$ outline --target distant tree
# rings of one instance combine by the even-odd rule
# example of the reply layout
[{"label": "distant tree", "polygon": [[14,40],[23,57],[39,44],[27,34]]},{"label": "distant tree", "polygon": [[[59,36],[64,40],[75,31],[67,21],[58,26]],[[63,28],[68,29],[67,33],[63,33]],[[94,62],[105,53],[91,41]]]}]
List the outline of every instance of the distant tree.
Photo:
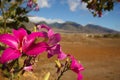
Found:
[{"label": "distant tree", "polygon": [[103,12],[106,11],[112,11],[114,9],[115,5],[115,4],[120,3],[120,0],[82,0],[82,2],[87,3],[87,7],[93,15],[94,16],[96,16],[101,17]]}]

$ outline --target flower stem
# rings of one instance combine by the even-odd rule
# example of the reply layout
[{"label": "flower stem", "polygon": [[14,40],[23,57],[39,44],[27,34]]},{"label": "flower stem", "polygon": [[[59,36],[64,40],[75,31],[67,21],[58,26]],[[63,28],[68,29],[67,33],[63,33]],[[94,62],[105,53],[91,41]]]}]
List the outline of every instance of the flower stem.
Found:
[{"label": "flower stem", "polygon": [[61,80],[60,79],[63,75],[65,72],[69,70],[68,64],[66,62],[65,65],[63,69],[57,79],[57,80]]}]

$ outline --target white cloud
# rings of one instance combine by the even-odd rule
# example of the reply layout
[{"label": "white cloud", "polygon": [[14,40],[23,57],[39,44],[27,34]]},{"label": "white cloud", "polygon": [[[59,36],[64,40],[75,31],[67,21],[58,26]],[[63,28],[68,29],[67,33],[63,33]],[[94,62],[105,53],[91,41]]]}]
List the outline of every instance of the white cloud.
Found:
[{"label": "white cloud", "polygon": [[81,1],[79,0],[67,0],[67,4],[68,4],[71,11],[76,11],[77,9],[86,10],[87,10],[86,5],[85,3],[81,3]]},{"label": "white cloud", "polygon": [[[77,9],[86,10],[87,10],[86,5],[86,4],[81,2],[81,0],[61,0],[60,3],[63,4],[68,4],[69,7],[71,11],[76,11]],[[53,4],[58,0],[37,0],[37,2],[41,9],[42,8],[50,8],[52,5]]]},{"label": "white cloud", "polygon": [[68,4],[69,6],[71,11],[75,11],[79,5],[80,3],[79,4],[78,0],[68,0]]},{"label": "white cloud", "polygon": [[80,9],[85,10],[89,10],[85,7],[88,5],[85,3],[81,3],[80,5]]},{"label": "white cloud", "polygon": [[96,24],[96,22],[88,22],[88,24]]},{"label": "white cloud", "polygon": [[38,0],[37,2],[40,7],[40,8],[44,8],[45,7],[49,8],[51,5],[48,0]]},{"label": "white cloud", "polygon": [[29,17],[29,20],[32,22],[37,23],[41,21],[44,21],[48,23],[48,24],[57,22],[58,23],[64,23],[64,21],[60,19],[50,19],[49,17],[49,19],[42,17]]}]

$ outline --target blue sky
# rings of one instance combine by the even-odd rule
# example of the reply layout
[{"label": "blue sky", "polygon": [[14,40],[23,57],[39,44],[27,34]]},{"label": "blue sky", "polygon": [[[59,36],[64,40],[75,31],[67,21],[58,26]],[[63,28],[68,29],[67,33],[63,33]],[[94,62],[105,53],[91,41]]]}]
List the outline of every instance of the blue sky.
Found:
[{"label": "blue sky", "polygon": [[96,17],[92,17],[94,16],[89,12],[85,6],[87,5],[83,3],[80,3],[80,0],[38,0],[38,3],[40,7],[40,10],[37,12],[33,11],[28,14],[31,15],[39,17],[41,19],[47,20],[52,22],[57,21],[63,23],[61,22],[70,21],[76,22],[83,25],[90,24],[94,24],[103,26],[109,28],[120,31],[120,2],[119,4],[115,4],[115,7],[113,11],[109,12],[104,12],[102,17],[100,18]]}]

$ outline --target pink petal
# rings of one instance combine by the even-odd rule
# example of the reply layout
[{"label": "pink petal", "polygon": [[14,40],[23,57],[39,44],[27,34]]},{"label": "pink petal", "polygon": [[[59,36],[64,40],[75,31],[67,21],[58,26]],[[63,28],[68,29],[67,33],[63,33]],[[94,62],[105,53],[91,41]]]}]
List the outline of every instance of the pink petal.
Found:
[{"label": "pink petal", "polygon": [[23,38],[28,35],[27,34],[27,33],[25,29],[21,28],[17,30],[13,30],[14,37],[15,36],[18,40],[18,41],[22,42]]},{"label": "pink petal", "polygon": [[79,64],[75,58],[72,58],[71,68],[75,69],[74,68],[74,67],[78,67],[79,65]]},{"label": "pink petal", "polygon": [[66,58],[67,55],[64,53],[63,52],[61,49],[60,44],[58,44],[52,47],[48,50],[48,58],[49,58],[55,55],[58,55],[58,59],[62,60]]},{"label": "pink petal", "polygon": [[60,53],[60,49],[59,45],[56,45],[52,47],[49,47],[48,52],[47,50],[48,54],[48,58],[51,58],[53,55],[58,54]]},{"label": "pink petal", "polygon": [[47,57],[50,58],[55,54],[50,54],[52,53],[48,51]]},{"label": "pink petal", "polygon": [[25,53],[30,56],[36,56],[40,54],[46,50],[48,46],[45,42],[43,42],[36,44],[32,44],[27,50]]},{"label": "pink petal", "polygon": [[67,56],[64,52],[61,51],[58,55],[58,59],[61,60],[65,59]]},{"label": "pink petal", "polygon": [[38,4],[35,8],[35,11],[39,11],[40,8]]},{"label": "pink petal", "polygon": [[78,72],[78,76],[77,80],[82,80],[83,78],[83,76],[79,73]]},{"label": "pink petal", "polygon": [[32,65],[28,66],[27,66],[23,68],[23,70],[28,71],[32,71],[33,69]]},{"label": "pink petal", "polygon": [[33,1],[31,0],[29,0],[27,4],[28,7],[32,8]]},{"label": "pink petal", "polygon": [[71,57],[72,62],[70,66],[71,70],[72,70],[77,73],[78,73],[83,70],[84,70],[84,67],[81,65],[83,64],[81,64],[73,57]]},{"label": "pink petal", "polygon": [[37,25],[38,29],[42,29],[43,28],[47,30],[48,32],[51,28],[44,24],[40,24],[42,25]]},{"label": "pink petal", "polygon": [[29,40],[33,40],[38,37],[41,37],[46,38],[47,36],[48,35],[41,32],[34,32],[30,34],[29,34],[27,38]]},{"label": "pink petal", "polygon": [[79,71],[80,71],[84,70],[84,66],[83,68],[82,64],[79,63],[79,69],[78,67]]},{"label": "pink petal", "polygon": [[77,61],[76,60],[72,60],[72,62],[70,66],[73,71],[77,73],[79,73],[79,68],[78,70],[79,66],[79,65]]},{"label": "pink petal", "polygon": [[37,25],[37,26],[39,30],[44,29],[48,31],[45,31],[49,33],[48,34],[49,37],[53,35],[54,33],[54,31],[48,26],[44,24],[40,25]]},{"label": "pink petal", "polygon": [[55,34],[53,30],[51,29],[49,29],[48,33],[48,37],[50,37]]},{"label": "pink petal", "polygon": [[0,36],[0,42],[4,43],[4,44],[8,45],[13,48],[17,48],[18,47],[18,43],[16,38],[13,36],[9,34],[3,34],[1,35]]},{"label": "pink petal", "polygon": [[58,44],[58,46],[60,49],[60,53],[58,55],[58,59],[62,60],[66,58],[67,56],[62,50],[60,44]]},{"label": "pink petal", "polygon": [[76,73],[77,73],[78,77],[77,80],[82,80],[82,74],[81,76],[80,71],[84,70],[84,66],[83,68],[82,64],[79,63],[74,57],[75,56],[69,55],[67,56],[70,57],[71,61],[72,61],[70,67],[70,69]]},{"label": "pink petal", "polygon": [[24,52],[25,52],[28,47],[31,46],[34,41],[37,37],[43,37],[44,39],[45,35],[43,33],[39,32],[34,32],[32,33],[26,37],[25,37],[23,41],[23,45],[22,48]]},{"label": "pink petal", "polygon": [[59,35],[58,33],[53,35],[52,35],[49,40],[48,44],[53,45],[57,44],[61,39],[60,33]]},{"label": "pink petal", "polygon": [[5,50],[4,51],[0,58],[0,61],[2,64],[7,62],[11,60],[14,60],[20,57],[21,55],[21,53],[17,50],[10,48],[8,48]]}]

